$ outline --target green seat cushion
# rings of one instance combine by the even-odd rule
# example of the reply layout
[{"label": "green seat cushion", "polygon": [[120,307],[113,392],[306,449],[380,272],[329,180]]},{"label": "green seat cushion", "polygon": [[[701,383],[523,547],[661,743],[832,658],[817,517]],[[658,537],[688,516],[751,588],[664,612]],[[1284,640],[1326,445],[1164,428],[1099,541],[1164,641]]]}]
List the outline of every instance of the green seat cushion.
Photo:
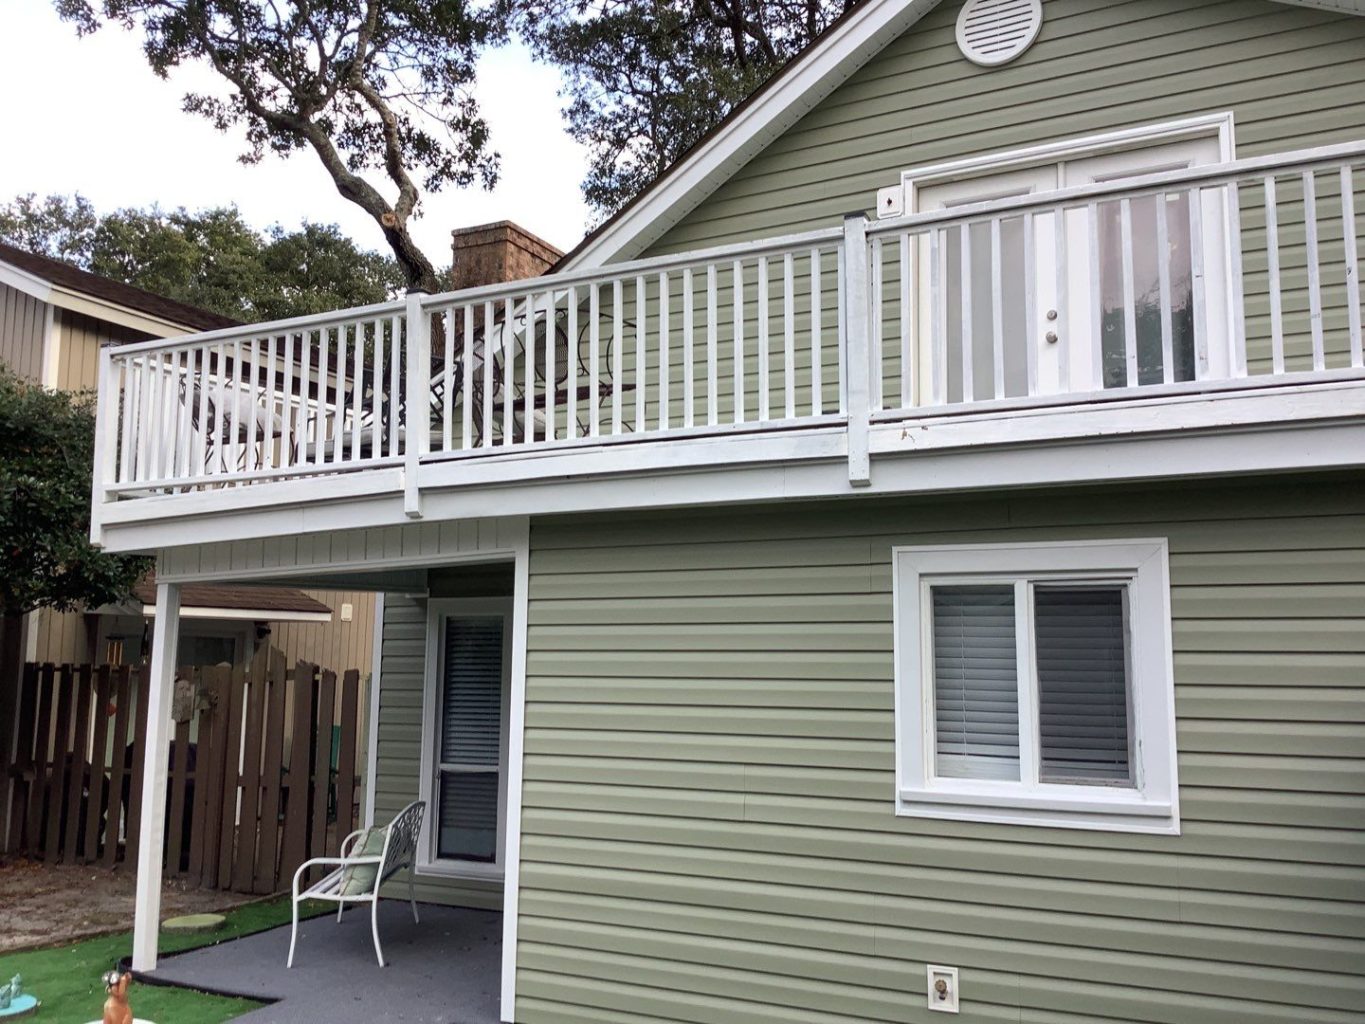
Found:
[{"label": "green seat cushion", "polygon": [[[379,868],[379,864],[372,863],[344,867],[338,893],[347,896],[368,895],[374,891]],[[387,830],[383,827],[375,827],[365,831],[352,847],[348,856],[378,856],[382,855]]]}]

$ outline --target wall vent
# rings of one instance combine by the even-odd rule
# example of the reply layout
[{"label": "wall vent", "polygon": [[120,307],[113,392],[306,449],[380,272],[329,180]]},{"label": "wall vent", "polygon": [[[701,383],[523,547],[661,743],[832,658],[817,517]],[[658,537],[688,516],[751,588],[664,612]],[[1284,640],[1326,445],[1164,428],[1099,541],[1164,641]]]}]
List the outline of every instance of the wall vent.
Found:
[{"label": "wall vent", "polygon": [[1042,25],[1042,0],[967,0],[958,17],[956,28],[957,42],[963,54],[973,63],[984,66],[998,66],[1013,60],[1026,51],[1036,38]]}]

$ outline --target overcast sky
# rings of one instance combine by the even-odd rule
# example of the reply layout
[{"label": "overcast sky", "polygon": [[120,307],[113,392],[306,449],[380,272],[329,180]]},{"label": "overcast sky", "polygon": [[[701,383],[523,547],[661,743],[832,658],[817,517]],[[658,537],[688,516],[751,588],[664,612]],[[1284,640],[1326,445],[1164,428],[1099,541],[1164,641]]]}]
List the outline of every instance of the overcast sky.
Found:
[{"label": "overcast sky", "polygon": [[[310,151],[248,167],[235,161],[243,148],[240,134],[220,134],[205,122],[180,111],[181,95],[191,89],[217,88],[210,73],[186,68],[165,82],[148,70],[135,36],[112,27],[80,40],[44,0],[0,0],[0,203],[20,193],[83,193],[102,211],[122,206],[204,207],[234,202],[254,226],[296,226],[302,219],[337,224],[366,248],[383,248],[383,239],[372,221],[340,197]],[[414,231],[418,241],[438,265],[449,263],[449,233],[452,228],[509,218],[565,250],[582,238],[588,214],[578,189],[586,167],[586,155],[563,131],[558,71],[532,63],[524,49],[515,45],[488,54],[480,64],[478,94],[502,160],[499,186],[490,193],[473,187],[426,197]]]}]

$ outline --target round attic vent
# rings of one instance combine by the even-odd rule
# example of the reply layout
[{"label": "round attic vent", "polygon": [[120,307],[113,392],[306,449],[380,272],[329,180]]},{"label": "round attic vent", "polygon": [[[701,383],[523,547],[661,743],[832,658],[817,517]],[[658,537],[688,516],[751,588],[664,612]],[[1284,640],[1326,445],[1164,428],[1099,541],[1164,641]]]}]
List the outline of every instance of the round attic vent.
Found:
[{"label": "round attic vent", "polygon": [[1042,24],[1042,0],[966,0],[957,20],[956,35],[961,52],[973,63],[984,66],[1002,65],[1020,56],[1036,39]]}]

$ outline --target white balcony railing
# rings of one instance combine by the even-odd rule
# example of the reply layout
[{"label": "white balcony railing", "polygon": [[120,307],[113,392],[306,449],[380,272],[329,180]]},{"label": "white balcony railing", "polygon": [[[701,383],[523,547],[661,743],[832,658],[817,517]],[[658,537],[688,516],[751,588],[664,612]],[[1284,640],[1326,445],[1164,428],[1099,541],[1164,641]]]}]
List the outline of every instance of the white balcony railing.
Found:
[{"label": "white balcony railing", "polygon": [[1365,158],[1365,144],[1353,143],[871,222],[858,216],[835,228],[769,240],[308,317],[103,350],[94,505],[129,499],[246,487],[278,480],[405,466],[410,511],[422,465],[662,439],[845,427],[852,481],[867,479],[868,428],[880,421],[1052,403],[1068,403],[1356,373],[1363,369],[1354,164]]}]

